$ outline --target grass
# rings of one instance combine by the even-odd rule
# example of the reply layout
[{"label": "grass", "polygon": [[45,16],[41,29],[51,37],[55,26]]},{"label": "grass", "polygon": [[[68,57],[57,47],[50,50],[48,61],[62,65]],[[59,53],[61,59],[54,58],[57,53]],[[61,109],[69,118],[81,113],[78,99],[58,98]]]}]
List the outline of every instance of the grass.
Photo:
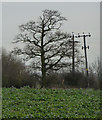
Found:
[{"label": "grass", "polygon": [[15,88],[3,88],[2,91],[2,117],[5,118],[17,118],[15,119],[24,118],[32,118],[36,119],[45,118],[47,119],[52,118],[101,118],[100,105],[101,104],[100,97],[100,90],[86,89],[37,89],[26,87],[24,87],[19,89]]}]

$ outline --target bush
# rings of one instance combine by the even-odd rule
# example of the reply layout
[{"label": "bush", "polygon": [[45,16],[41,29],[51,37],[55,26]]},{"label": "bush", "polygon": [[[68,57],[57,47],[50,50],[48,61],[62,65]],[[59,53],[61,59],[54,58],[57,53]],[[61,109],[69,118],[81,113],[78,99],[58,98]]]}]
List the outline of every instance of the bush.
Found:
[{"label": "bush", "polygon": [[46,79],[48,89],[49,88],[54,88],[52,87],[56,88],[63,87],[62,83],[62,79],[64,79],[60,76],[62,75],[56,72],[51,71],[47,76]]},{"label": "bush", "polygon": [[81,88],[79,87],[86,88],[87,86],[87,80],[85,78],[84,74],[80,72],[73,72],[75,73],[71,72],[69,73],[64,73],[62,74],[64,81],[64,85],[65,83],[66,87],[78,87]]},{"label": "bush", "polygon": [[73,72],[68,73],[64,73],[50,72],[48,76],[47,74],[47,86],[51,88],[53,87],[56,88],[67,88],[71,87],[82,88],[86,88],[88,84],[88,80],[87,79],[84,75],[83,73],[79,72],[71,73]]},{"label": "bush", "polygon": [[25,64],[23,63],[18,59],[10,54],[7,54],[5,50],[3,50],[2,57],[2,87],[11,87],[13,86],[18,88],[29,85],[30,86],[36,87],[36,82],[38,79],[37,75],[30,73],[26,68]]}]

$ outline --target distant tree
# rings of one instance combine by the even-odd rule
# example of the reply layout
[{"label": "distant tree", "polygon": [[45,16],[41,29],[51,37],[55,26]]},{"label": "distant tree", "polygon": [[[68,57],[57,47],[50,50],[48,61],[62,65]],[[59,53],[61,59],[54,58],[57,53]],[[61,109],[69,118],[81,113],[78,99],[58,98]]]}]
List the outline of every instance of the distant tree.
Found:
[{"label": "distant tree", "polygon": [[32,21],[25,24],[19,26],[21,33],[17,35],[16,40],[14,43],[22,42],[24,46],[23,49],[21,48],[16,47],[12,52],[18,55],[25,55],[24,58],[25,56],[24,60],[27,61],[31,60],[32,62],[31,66],[35,69],[41,71],[42,75],[42,87],[46,87],[46,76],[48,71],[51,70],[59,70],[64,67],[71,65],[71,62],[67,61],[69,60],[67,59],[72,57],[72,42],[70,41],[69,34],[67,33],[61,32],[61,30],[62,22],[67,20],[65,17],[61,16],[61,15],[58,11],[52,10],[47,10],[47,9],[43,11],[42,16],[40,16],[37,22]]},{"label": "distant tree", "polygon": [[95,86],[97,88],[102,87],[102,71],[100,58],[98,57],[96,61],[92,63],[89,67],[89,74],[90,72],[89,76],[90,74],[90,80],[89,78],[90,82],[90,86]]},{"label": "distant tree", "polygon": [[100,77],[101,73],[101,64],[99,56],[96,61],[92,63],[89,67],[89,72],[94,74],[98,77]]}]

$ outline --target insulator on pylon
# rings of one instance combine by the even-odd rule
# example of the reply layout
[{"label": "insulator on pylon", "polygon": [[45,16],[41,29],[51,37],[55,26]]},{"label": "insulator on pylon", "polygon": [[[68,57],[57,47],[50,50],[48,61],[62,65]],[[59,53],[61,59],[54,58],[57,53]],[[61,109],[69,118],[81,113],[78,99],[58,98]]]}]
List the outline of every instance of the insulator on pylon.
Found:
[{"label": "insulator on pylon", "polygon": [[89,37],[91,37],[91,34],[89,32]]},{"label": "insulator on pylon", "polygon": [[82,50],[84,48],[82,45]]}]

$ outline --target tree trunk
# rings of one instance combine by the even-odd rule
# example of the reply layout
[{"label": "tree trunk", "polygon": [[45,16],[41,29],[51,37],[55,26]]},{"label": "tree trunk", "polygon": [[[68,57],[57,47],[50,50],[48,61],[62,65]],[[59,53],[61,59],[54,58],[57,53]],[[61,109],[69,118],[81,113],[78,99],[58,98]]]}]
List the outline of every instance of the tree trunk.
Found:
[{"label": "tree trunk", "polygon": [[46,72],[44,68],[42,71],[42,84],[41,88],[46,88],[47,87],[46,84]]},{"label": "tree trunk", "polygon": [[44,24],[42,20],[42,25],[43,23],[42,27],[42,31],[41,42],[41,61],[42,67],[41,65],[42,78],[42,83],[41,88],[46,88],[46,67],[45,62],[44,49],[43,43],[44,37]]},{"label": "tree trunk", "polygon": [[41,59],[42,67],[41,72],[42,70],[42,83],[41,88],[46,88],[46,70],[45,61],[44,54],[42,54]]}]

